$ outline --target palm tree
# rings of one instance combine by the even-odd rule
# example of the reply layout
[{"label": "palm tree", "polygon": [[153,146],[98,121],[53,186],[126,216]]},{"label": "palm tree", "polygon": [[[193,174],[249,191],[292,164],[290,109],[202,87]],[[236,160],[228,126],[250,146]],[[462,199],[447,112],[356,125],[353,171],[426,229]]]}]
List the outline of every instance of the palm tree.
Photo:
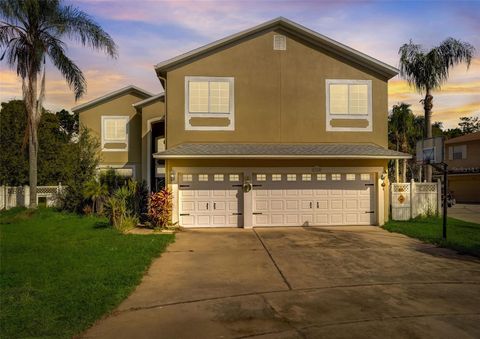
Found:
[{"label": "palm tree", "polygon": [[88,46],[95,50],[102,50],[113,58],[117,58],[117,48],[111,37],[87,14],[72,6],[63,4],[60,0],[0,0],[0,46],[3,51],[0,60],[4,59],[22,80],[22,91],[28,117],[28,122],[26,132],[29,142],[29,166],[30,208],[36,208],[37,174],[37,161],[38,147],[37,130],[42,110],[42,106],[45,95],[45,66],[47,57],[60,72],[74,93],[76,101],[86,92],[86,80],[81,70],[65,53],[66,49],[65,39],[74,40],[84,46]]},{"label": "palm tree", "polygon": [[[448,38],[439,45],[428,51],[423,50],[421,45],[415,44],[412,41],[400,47],[399,51],[400,59],[400,75],[408,81],[409,85],[414,87],[420,93],[425,95],[424,99],[421,101],[424,107],[425,123],[424,137],[431,138],[432,134],[431,115],[433,106],[433,100],[432,91],[440,89],[441,85],[448,80],[449,71],[453,66],[465,62],[469,66],[475,50],[471,44],[452,38]],[[427,180],[431,182],[431,167],[427,165]]]},{"label": "palm tree", "polygon": [[84,190],[84,198],[92,200],[92,208],[93,212],[100,212],[101,206],[103,202],[108,195],[108,189],[106,185],[101,183],[99,180],[94,179],[86,183]]}]

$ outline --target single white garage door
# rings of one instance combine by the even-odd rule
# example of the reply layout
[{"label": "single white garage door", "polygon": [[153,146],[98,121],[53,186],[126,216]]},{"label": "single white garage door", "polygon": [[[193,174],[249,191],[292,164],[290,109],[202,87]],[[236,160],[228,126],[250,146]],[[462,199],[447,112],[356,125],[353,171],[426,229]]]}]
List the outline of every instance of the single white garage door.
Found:
[{"label": "single white garage door", "polygon": [[253,178],[253,226],[295,226],[334,225],[370,225],[375,224],[375,189],[373,173],[292,173],[288,174],[282,173],[254,173]]},{"label": "single white garage door", "polygon": [[179,173],[179,225],[185,227],[238,227],[243,225],[243,194],[242,187],[243,179],[241,174],[235,173],[200,174],[186,173]]}]

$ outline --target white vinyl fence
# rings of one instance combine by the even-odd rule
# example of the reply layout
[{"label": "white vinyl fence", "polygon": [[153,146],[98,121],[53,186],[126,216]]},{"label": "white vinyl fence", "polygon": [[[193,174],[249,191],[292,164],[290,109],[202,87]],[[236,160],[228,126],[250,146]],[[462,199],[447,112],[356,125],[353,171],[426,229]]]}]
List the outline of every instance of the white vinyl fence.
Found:
[{"label": "white vinyl fence", "polygon": [[391,194],[392,220],[408,220],[416,217],[420,215],[440,215],[441,211],[441,183],[440,180],[434,183],[417,183],[413,181],[409,183],[391,183]]},{"label": "white vinyl fence", "polygon": [[[29,207],[30,194],[30,190],[29,186],[0,186],[0,210],[5,209],[9,209],[15,207]],[[57,197],[64,187],[63,187],[60,182],[58,186],[37,186],[37,204],[41,205],[43,204],[49,207],[55,206]]]}]

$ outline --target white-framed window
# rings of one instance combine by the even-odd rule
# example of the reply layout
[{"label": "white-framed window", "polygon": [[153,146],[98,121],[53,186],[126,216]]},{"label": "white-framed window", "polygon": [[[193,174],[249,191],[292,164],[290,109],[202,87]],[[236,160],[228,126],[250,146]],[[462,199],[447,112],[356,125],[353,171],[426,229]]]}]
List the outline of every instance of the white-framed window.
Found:
[{"label": "white-framed window", "polygon": [[122,166],[116,165],[111,165],[105,164],[97,167],[97,168],[100,173],[104,173],[108,171],[109,170],[114,170],[116,174],[128,178],[135,178],[136,174],[135,167],[134,165],[126,165]]},{"label": "white-framed window", "polygon": [[360,179],[363,181],[370,181],[370,174],[368,173],[363,173],[360,175]]},{"label": "white-framed window", "polygon": [[346,174],[346,180],[349,181],[354,181],[356,179],[356,175],[354,174]]},{"label": "white-framed window", "polygon": [[302,174],[302,181],[311,181],[311,174]]},{"label": "white-framed window", "polygon": [[[326,79],[326,127],[327,131],[372,131],[372,84],[371,80],[355,80],[333,79]],[[332,120],[368,120],[366,127],[338,127],[331,124]]]},{"label": "white-framed window", "polygon": [[467,157],[467,145],[454,145],[449,147],[449,160],[459,160],[466,159]]},{"label": "white-framed window", "polygon": [[266,181],[267,176],[265,175],[267,174],[256,174],[256,180],[259,181]]},{"label": "white-framed window", "polygon": [[214,181],[224,181],[224,174],[214,174]]},{"label": "white-framed window", "polygon": [[296,181],[297,179],[297,175],[295,174],[287,174],[287,181]]},{"label": "white-framed window", "polygon": [[[187,76],[185,79],[185,126],[186,130],[234,130],[234,77],[213,77]],[[209,126],[201,125],[194,125],[189,121],[193,118],[226,118],[230,121],[228,125],[213,125]]]},{"label": "white-framed window", "polygon": [[272,181],[281,181],[282,179],[282,175],[280,174],[272,174]]},{"label": "white-framed window", "polygon": [[198,176],[198,180],[201,181],[208,181],[208,174],[199,174]]},{"label": "white-framed window", "polygon": [[128,151],[128,126],[129,116],[101,116],[101,142],[103,151]]},{"label": "white-framed window", "polygon": [[317,174],[317,180],[320,181],[326,181],[326,174],[322,173],[323,174]]},{"label": "white-framed window", "polygon": [[337,174],[339,173],[335,174],[331,174],[331,180],[333,181],[337,181],[341,180],[341,174]]},{"label": "white-framed window", "polygon": [[233,182],[237,182],[241,179],[240,178],[239,174],[230,174],[229,177],[229,181]]},{"label": "white-framed window", "polygon": [[182,177],[182,181],[185,182],[192,182],[193,178],[193,175],[191,174],[183,174]]}]

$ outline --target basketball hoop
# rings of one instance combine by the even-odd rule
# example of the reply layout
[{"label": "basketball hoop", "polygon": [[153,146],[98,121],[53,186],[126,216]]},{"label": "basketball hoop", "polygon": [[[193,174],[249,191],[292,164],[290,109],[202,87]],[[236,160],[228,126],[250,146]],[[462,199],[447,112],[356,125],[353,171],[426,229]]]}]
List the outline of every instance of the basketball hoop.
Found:
[{"label": "basketball hoop", "polygon": [[435,137],[433,138],[428,138],[417,141],[416,148],[416,162],[421,165],[434,164],[438,164],[443,163],[444,159],[444,137]]}]

